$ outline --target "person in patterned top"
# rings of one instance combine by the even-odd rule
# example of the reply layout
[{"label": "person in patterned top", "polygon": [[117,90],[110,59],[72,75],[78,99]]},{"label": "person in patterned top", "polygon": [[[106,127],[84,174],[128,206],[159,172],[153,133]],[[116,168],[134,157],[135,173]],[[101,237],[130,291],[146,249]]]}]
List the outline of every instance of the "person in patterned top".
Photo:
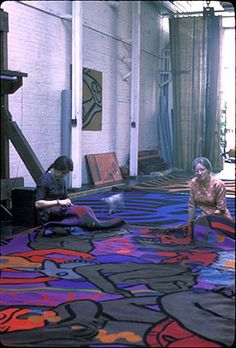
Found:
[{"label": "person in patterned top", "polygon": [[233,219],[226,205],[226,190],[223,181],[212,175],[212,167],[211,163],[207,158],[203,157],[199,157],[193,160],[192,167],[194,174],[195,172],[195,176],[190,182],[190,195],[188,205],[188,222],[191,222],[195,217],[196,208],[199,207],[202,216],[206,215],[219,214],[233,220]]}]

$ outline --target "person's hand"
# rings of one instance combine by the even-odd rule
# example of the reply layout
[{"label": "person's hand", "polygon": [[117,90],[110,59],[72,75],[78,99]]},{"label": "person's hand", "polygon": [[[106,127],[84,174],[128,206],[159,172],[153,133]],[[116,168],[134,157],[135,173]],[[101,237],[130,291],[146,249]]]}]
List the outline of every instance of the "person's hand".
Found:
[{"label": "person's hand", "polygon": [[214,211],[214,214],[221,214],[221,211],[217,209],[217,210]]},{"label": "person's hand", "polygon": [[59,205],[68,207],[69,206],[73,205],[72,204],[71,200],[69,198],[65,198],[67,199],[59,200],[58,199]]}]

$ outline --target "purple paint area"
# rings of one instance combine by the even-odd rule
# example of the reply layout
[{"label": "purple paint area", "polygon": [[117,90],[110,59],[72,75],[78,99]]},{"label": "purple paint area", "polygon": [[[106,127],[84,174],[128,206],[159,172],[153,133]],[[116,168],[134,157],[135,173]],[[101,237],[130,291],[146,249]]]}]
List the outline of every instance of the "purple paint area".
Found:
[{"label": "purple paint area", "polygon": [[212,246],[217,247],[222,250],[232,250],[235,246],[235,240],[222,233],[219,231],[213,229],[213,228],[196,224],[194,228],[193,237],[195,241],[205,242]]}]

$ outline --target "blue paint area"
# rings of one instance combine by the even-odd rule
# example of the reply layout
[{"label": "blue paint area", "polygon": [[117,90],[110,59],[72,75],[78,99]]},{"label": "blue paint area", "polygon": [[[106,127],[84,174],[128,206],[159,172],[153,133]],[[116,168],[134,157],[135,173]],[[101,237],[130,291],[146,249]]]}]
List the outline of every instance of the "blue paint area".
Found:
[{"label": "blue paint area", "polygon": [[[123,219],[128,223],[132,224],[149,225],[157,224],[159,225],[170,226],[178,224],[186,223],[187,219],[188,199],[189,198],[188,194],[159,193],[157,192],[148,193],[140,191],[129,191],[124,193],[124,211],[119,211],[109,216]],[[102,198],[111,196],[114,193],[108,192],[110,193],[101,193],[79,198],[75,203],[79,205],[88,205],[92,208],[99,219],[103,219],[108,217],[108,208],[102,200]],[[235,220],[235,199],[227,196],[227,206]],[[200,212],[197,209],[197,214]]]}]

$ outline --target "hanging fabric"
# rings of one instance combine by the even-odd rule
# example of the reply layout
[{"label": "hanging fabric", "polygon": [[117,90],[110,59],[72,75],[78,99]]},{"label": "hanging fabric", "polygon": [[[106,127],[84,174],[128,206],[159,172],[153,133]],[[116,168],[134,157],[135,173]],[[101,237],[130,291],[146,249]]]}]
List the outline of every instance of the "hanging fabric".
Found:
[{"label": "hanging fabric", "polygon": [[168,106],[168,98],[169,88],[168,84],[169,74],[167,73],[161,75],[161,81],[163,85],[161,88],[160,95],[160,110],[158,114],[158,135],[160,143],[160,151],[164,159],[167,163],[169,168],[173,167],[172,154],[173,150],[172,146],[171,129],[172,129],[170,119],[170,114]]},{"label": "hanging fabric", "polygon": [[170,108],[170,84],[172,80],[171,75],[170,52],[169,46],[163,50],[162,55],[161,67],[160,76],[160,82],[159,111],[157,115],[157,128],[159,143],[160,152],[162,156],[166,162],[169,168],[173,168],[173,162],[172,155],[173,151],[172,116]]},{"label": "hanging fabric", "polygon": [[191,165],[194,158],[200,156],[206,156],[211,162],[215,171],[222,170],[223,164],[220,152],[220,55],[221,43],[221,17],[217,16],[211,13],[208,13],[201,17],[192,17],[170,18],[169,22],[170,26],[170,44],[173,87],[173,166],[186,170],[191,170]]}]

